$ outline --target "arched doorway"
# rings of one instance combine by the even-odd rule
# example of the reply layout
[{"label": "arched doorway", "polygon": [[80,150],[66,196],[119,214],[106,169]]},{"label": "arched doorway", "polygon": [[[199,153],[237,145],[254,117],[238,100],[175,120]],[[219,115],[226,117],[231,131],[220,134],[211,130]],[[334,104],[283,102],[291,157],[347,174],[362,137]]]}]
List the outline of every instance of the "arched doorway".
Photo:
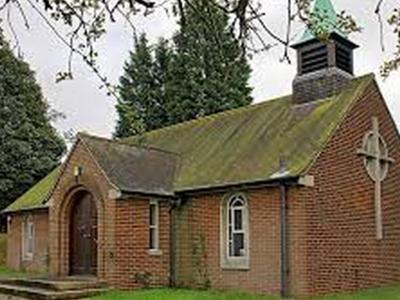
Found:
[{"label": "arched doorway", "polygon": [[79,191],[73,196],[70,220],[70,234],[69,245],[70,253],[69,257],[70,269],[70,275],[97,275],[97,224],[97,213],[96,204],[91,193],[84,191]]}]

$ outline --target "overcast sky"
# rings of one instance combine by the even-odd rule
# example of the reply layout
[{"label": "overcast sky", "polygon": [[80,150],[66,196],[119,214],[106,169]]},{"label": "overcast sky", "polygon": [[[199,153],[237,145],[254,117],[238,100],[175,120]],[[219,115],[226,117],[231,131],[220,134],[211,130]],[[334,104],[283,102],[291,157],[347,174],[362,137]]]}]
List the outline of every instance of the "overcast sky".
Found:
[{"label": "overcast sky", "polygon": [[[55,83],[55,77],[57,72],[65,69],[68,55],[68,51],[49,30],[40,18],[32,11],[28,12],[31,28],[28,32],[22,25],[17,11],[13,11],[13,20],[19,20],[15,22],[15,26],[24,58],[36,72],[36,76],[51,107],[65,114],[67,119],[58,121],[55,125],[60,133],[72,129],[76,132],[83,131],[102,136],[110,137],[115,127],[116,113],[114,107],[115,101],[112,97],[106,96],[105,91],[99,89],[100,82],[88,68],[76,58],[74,62],[74,80]],[[372,72],[376,74],[385,98],[398,126],[400,125],[400,72],[393,73],[384,83],[379,76],[379,68],[386,54],[382,53],[379,42],[379,29],[376,18],[373,13],[375,0],[333,0],[337,11],[345,9],[354,15],[363,29],[362,33],[354,35],[350,38],[361,46],[355,53],[355,71],[357,76]],[[264,101],[277,96],[291,93],[291,84],[295,75],[296,65],[294,52],[291,52],[294,64],[280,63],[282,48],[276,48],[271,51],[256,55],[250,62],[253,69],[251,84],[254,89],[253,94],[255,102]],[[108,27],[108,33],[99,44],[99,61],[102,71],[114,84],[122,72],[123,63],[128,58],[128,52],[133,46],[131,30],[123,21]],[[138,32],[146,32],[152,43],[160,37],[169,38],[176,28],[175,20],[167,16],[162,9],[147,18],[139,17],[134,21]],[[284,34],[286,19],[286,0],[260,0],[266,13],[265,22],[279,34]],[[385,37],[387,41],[388,54],[393,51],[393,45],[394,38],[386,30]],[[397,0],[388,0],[384,9],[387,13]],[[294,29],[293,34],[299,34],[304,29],[299,25]],[[7,37],[11,38],[6,22],[2,22]]]}]

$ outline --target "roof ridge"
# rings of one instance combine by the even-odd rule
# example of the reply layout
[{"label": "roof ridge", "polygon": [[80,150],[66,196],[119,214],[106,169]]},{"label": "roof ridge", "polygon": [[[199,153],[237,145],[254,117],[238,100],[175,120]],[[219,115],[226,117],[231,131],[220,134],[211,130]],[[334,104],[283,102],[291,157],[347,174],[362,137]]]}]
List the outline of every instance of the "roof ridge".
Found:
[{"label": "roof ridge", "polygon": [[160,148],[149,146],[140,146],[127,143],[128,142],[123,139],[117,139],[115,140],[107,138],[89,134],[85,132],[78,132],[78,136],[85,138],[89,138],[101,141],[119,145],[138,149],[142,149],[152,151],[161,152],[177,156],[179,156],[179,154],[174,152],[168,151]]},{"label": "roof ridge", "polygon": [[[144,133],[143,135],[149,135],[157,133],[174,128],[176,128],[200,122],[204,122],[206,120],[212,120],[218,117],[231,114],[238,113],[244,110],[252,110],[258,108],[259,106],[263,106],[271,103],[277,101],[281,101],[289,99],[293,95],[289,95],[279,96],[278,97],[252,104],[236,108],[226,110],[208,115],[193,119],[181,122],[171,125],[157,129],[152,130]],[[124,137],[124,141],[128,142],[132,139],[141,137],[139,135],[135,135],[125,138]]]},{"label": "roof ridge", "polygon": [[[218,117],[234,113],[238,113],[243,110],[250,110],[258,108],[259,106],[263,106],[272,103],[270,102],[281,101],[292,97],[292,93],[287,95],[284,95],[252,104],[236,108],[223,111],[205,116],[198,118],[185,121],[164,127],[146,132],[142,135],[135,135],[124,138],[120,140],[123,143],[130,145],[129,143],[132,139],[139,138],[143,136],[156,134],[168,130],[185,126],[189,124],[193,124],[207,120],[212,120]],[[357,76],[350,81],[353,82],[356,80],[361,80],[366,77],[370,76],[375,78],[375,74],[372,72],[363,75]],[[333,97],[329,97],[319,100],[325,100]]]}]

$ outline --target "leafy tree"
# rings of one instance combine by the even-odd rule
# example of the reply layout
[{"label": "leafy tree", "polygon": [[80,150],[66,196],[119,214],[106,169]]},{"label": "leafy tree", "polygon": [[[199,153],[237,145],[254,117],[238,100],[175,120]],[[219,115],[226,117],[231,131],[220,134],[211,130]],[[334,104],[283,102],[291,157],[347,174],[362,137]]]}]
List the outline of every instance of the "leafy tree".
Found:
[{"label": "leafy tree", "polygon": [[[217,7],[215,0],[192,0],[185,7],[185,23],[180,22],[181,28],[174,38],[176,49],[172,64],[171,71],[174,75],[170,86],[170,93],[173,98],[170,113],[175,123],[250,104],[252,100],[251,95],[251,89],[248,84],[251,71],[244,54],[238,42],[234,37],[228,26],[228,15]],[[207,22],[203,21],[203,16],[207,16]]]},{"label": "leafy tree", "polygon": [[5,208],[34,184],[45,176],[58,164],[65,149],[64,141],[58,135],[50,123],[50,118],[48,114],[48,106],[44,99],[40,88],[35,79],[34,74],[27,63],[15,57],[0,33],[0,209]]}]

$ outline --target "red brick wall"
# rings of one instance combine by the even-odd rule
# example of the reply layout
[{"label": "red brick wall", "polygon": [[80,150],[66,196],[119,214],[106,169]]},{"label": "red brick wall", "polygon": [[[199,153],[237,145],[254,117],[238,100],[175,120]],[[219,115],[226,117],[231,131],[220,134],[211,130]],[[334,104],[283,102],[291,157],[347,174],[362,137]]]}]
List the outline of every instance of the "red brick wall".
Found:
[{"label": "red brick wall", "polygon": [[[289,188],[288,222],[289,262],[289,291],[295,295],[321,294],[389,284],[400,281],[400,141],[394,125],[376,87],[372,85],[353,107],[309,172],[315,179],[315,188]],[[68,230],[70,199],[74,191],[84,188],[93,193],[98,209],[98,255],[99,277],[118,287],[127,288],[143,287],[148,282],[138,282],[138,274],[149,273],[149,286],[168,285],[169,273],[169,237],[170,223],[168,202],[162,202],[160,213],[160,237],[162,254],[157,257],[148,253],[148,234],[149,200],[140,198],[120,200],[109,199],[109,192],[112,186],[83,144],[78,143],[68,163],[51,201],[49,234],[50,274],[57,276],[68,274]],[[173,210],[173,225],[176,244],[173,253],[175,283],[181,286],[244,290],[256,293],[279,294],[280,264],[279,188],[266,188],[256,190],[240,191],[246,193],[249,207],[250,233],[250,270],[223,270],[220,264],[220,206],[226,194],[218,193],[193,196],[184,201],[181,207]],[[395,159],[383,184],[382,206],[383,210],[384,238],[379,242],[375,237],[374,196],[374,185],[364,168],[363,161],[356,153],[366,132],[371,129],[371,119],[374,115],[379,117],[381,132],[389,148],[390,156]],[[17,264],[18,259],[11,254],[17,246],[20,231],[11,225],[10,244],[9,264]],[[84,173],[77,184],[73,175],[74,166],[84,166]]]},{"label": "red brick wall", "polygon": [[[109,280],[113,278],[114,267],[115,263],[113,258],[115,249],[114,237],[115,207],[115,200],[109,198],[109,192],[113,187],[106,177],[86,146],[80,141],[78,141],[65,166],[61,177],[52,196],[51,205],[49,212],[49,220],[50,228],[49,232],[50,276],[64,276],[69,275],[69,228],[72,203],[74,194],[80,190],[86,190],[92,194],[96,204],[98,217],[98,277],[102,279]],[[74,174],[74,168],[79,166],[83,167],[83,173],[77,181]]]},{"label": "red brick wall", "polygon": [[[291,222],[291,267],[296,275],[291,277],[291,286],[293,294],[314,294],[331,293],[348,290],[386,285],[400,281],[400,143],[398,134],[376,86],[372,84],[365,93],[354,106],[323,151],[309,173],[315,176],[315,188],[299,188],[291,191],[289,195],[289,212],[292,216]],[[374,184],[365,170],[362,158],[357,156],[356,150],[361,148],[363,138],[366,132],[372,129],[372,116],[379,117],[380,131],[388,146],[390,155],[395,161],[382,185],[382,210],[384,237],[382,241],[376,240],[376,233],[374,209]]]},{"label": "red brick wall", "polygon": [[[9,215],[7,242],[7,266],[14,270],[38,273],[43,273],[47,272],[48,266],[48,215],[47,211],[33,211],[29,213],[21,213]],[[24,219],[29,216],[31,217],[34,224],[34,251],[32,260],[24,260],[22,254],[22,224]]]},{"label": "red brick wall", "polygon": [[225,289],[244,290],[256,293],[279,294],[280,278],[280,257],[279,196],[279,188],[248,191],[244,191],[247,198],[249,209],[249,229],[250,241],[249,248],[250,266],[249,270],[223,270],[220,265],[220,206],[226,194],[216,194],[193,197],[188,200],[178,209],[174,209],[174,221],[176,245],[174,250],[175,280],[177,285],[196,288],[209,287],[217,289]]},{"label": "red brick wall", "polygon": [[116,212],[115,238],[117,247],[115,260],[116,268],[114,283],[121,288],[134,288],[164,286],[168,286],[169,282],[170,256],[170,218],[169,211],[170,207],[167,201],[163,201],[159,202],[159,253],[153,255],[149,251],[149,199],[138,199],[121,200],[117,201]]},{"label": "red brick wall", "polygon": [[[98,216],[98,277],[105,280],[111,285],[120,288],[134,288],[144,286],[135,282],[135,274],[142,272],[151,273],[150,286],[168,285],[169,279],[169,209],[166,201],[160,205],[160,238],[162,255],[150,255],[147,250],[148,246],[149,200],[137,199],[130,199],[117,200],[109,198],[109,192],[113,187],[84,144],[79,141],[69,158],[62,176],[54,192],[51,203],[50,214],[50,276],[65,276],[69,274],[69,230],[71,202],[76,191],[84,189],[93,194],[97,206]],[[83,166],[83,173],[77,183],[73,171],[75,166]]]}]

